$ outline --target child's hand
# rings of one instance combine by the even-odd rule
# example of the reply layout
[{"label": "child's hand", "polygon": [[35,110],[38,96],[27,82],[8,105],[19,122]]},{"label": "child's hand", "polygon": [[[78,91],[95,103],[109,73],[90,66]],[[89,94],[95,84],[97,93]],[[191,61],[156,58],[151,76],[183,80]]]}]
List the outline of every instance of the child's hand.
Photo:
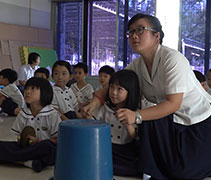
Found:
[{"label": "child's hand", "polygon": [[136,119],[136,112],[129,109],[123,108],[121,108],[117,110],[116,113],[116,118],[123,124],[134,124]]},{"label": "child's hand", "polygon": [[29,142],[29,144],[33,144],[41,142],[35,137],[33,136],[28,136]]}]

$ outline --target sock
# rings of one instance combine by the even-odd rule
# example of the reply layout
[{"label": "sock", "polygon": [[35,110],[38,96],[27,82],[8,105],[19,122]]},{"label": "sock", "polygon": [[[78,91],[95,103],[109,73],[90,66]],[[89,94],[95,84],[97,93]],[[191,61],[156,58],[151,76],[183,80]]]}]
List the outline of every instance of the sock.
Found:
[{"label": "sock", "polygon": [[29,161],[25,161],[24,164],[26,167],[32,168],[32,161],[30,159]]}]

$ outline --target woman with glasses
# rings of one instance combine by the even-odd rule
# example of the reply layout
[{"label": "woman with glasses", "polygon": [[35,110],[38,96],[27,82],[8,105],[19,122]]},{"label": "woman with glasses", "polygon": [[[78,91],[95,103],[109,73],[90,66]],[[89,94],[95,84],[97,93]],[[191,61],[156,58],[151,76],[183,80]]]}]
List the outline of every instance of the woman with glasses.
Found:
[{"label": "woman with glasses", "polygon": [[[140,171],[149,175],[156,179],[204,179],[211,174],[211,105],[210,107],[211,98],[202,87],[196,78],[191,68],[187,59],[179,52],[162,45],[162,41],[164,36],[160,22],[156,17],[149,15],[141,14],[137,14],[130,19],[128,26],[128,31],[126,35],[133,50],[141,56],[133,61],[127,68],[136,72],[139,78],[141,93],[147,100],[157,105],[147,108],[134,111],[123,108],[116,110],[116,116],[119,121],[124,124],[140,124],[139,131],[139,137],[140,147],[139,151],[140,155],[139,163]],[[95,98],[84,110],[89,116],[94,108],[99,105],[100,101]],[[106,91],[104,88],[98,95],[104,96]]]}]

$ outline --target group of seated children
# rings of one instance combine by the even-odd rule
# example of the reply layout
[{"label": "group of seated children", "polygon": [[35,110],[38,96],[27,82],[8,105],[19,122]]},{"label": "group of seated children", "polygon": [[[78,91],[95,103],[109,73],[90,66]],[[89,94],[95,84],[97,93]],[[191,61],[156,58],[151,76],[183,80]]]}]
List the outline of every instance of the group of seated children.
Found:
[{"label": "group of seated children", "polygon": [[[12,131],[17,135],[17,141],[0,141],[0,163],[8,163],[8,162],[21,164],[31,168],[37,172],[39,172],[48,165],[52,165],[55,163],[56,145],[56,141],[59,123],[63,120],[73,118],[80,118],[79,110],[83,105],[88,103],[92,98],[94,90],[91,85],[85,83],[85,77],[87,74],[88,68],[82,63],[78,63],[74,68],[76,75],[75,77],[77,82],[71,86],[74,87],[79,91],[75,95],[72,89],[66,86],[71,77],[71,67],[69,63],[64,61],[56,61],[52,69],[52,77],[55,83],[52,87],[49,81],[49,71],[45,68],[39,68],[35,71],[34,76],[27,80],[25,85],[23,95],[15,83],[17,79],[17,72],[11,69],[5,69],[0,72],[0,84],[4,86],[0,93],[0,104],[2,111],[8,114],[8,115],[17,116],[15,121],[12,127]],[[88,101],[82,101],[83,97]],[[89,89],[88,94],[86,88]]]},{"label": "group of seated children", "polygon": [[[80,109],[92,100],[94,91],[91,85],[86,83],[85,78],[88,73],[88,68],[86,64],[82,63],[78,63],[74,67],[75,78],[76,82],[69,87],[67,85],[72,76],[71,65],[65,61],[56,61],[52,68],[52,77],[55,83],[52,87],[49,80],[50,76],[48,69],[44,68],[40,68],[35,71],[34,76],[25,83],[23,96],[15,84],[17,77],[17,73],[11,69],[5,69],[0,72],[0,84],[4,86],[0,93],[0,104],[2,111],[10,115],[17,115],[16,120],[12,126],[12,130],[17,136],[18,140],[14,142],[0,141],[0,163],[11,162],[21,164],[31,168],[35,171],[40,172],[44,167],[55,164],[56,144],[59,124],[62,120],[79,118],[83,118]],[[113,163],[114,175],[138,176],[140,173],[138,169],[138,151],[136,137],[138,127],[134,125],[123,124],[117,120],[115,112],[122,108],[134,111],[141,107],[141,100],[139,82],[136,73],[130,70],[121,70],[117,72],[109,66],[102,66],[99,71],[99,82],[101,86],[97,89],[108,87],[107,95],[100,108],[95,110],[92,118],[104,121],[110,124],[111,132]],[[199,73],[195,72],[197,77]],[[209,78],[209,72],[207,77]]]}]

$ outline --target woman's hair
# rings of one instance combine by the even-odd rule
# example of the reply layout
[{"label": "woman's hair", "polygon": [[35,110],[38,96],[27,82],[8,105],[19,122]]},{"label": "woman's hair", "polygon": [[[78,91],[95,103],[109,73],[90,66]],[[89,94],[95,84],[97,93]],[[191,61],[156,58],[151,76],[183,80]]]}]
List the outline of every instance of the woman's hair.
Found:
[{"label": "woman's hair", "polygon": [[36,62],[37,58],[41,56],[37,53],[33,52],[29,54],[28,59],[28,64],[34,64],[32,63]]},{"label": "woman's hair", "polygon": [[[43,78],[33,77],[28,80],[27,81],[24,88],[25,90],[29,87],[35,87],[39,89],[40,89],[40,100],[41,104],[43,107],[47,105],[50,105],[53,99],[53,90],[51,85],[48,80],[47,80]],[[27,103],[27,107],[30,107],[29,103],[28,105]]]},{"label": "woman's hair", "polygon": [[[133,71],[124,69],[116,72],[112,74],[109,83],[109,88],[111,84],[117,84],[126,89],[128,94],[127,93],[127,97],[125,101],[125,108],[132,109],[130,110],[135,110],[140,107],[140,99],[141,101],[140,95],[140,91],[139,82],[137,74]],[[109,103],[113,106],[113,105],[109,97],[109,91],[108,91],[106,99]]]},{"label": "woman's hair", "polygon": [[55,62],[52,68],[52,76],[53,74],[53,73],[56,67],[59,66],[65,66],[69,72],[70,76],[72,74],[71,67],[71,66],[68,62],[60,60],[59,60]]},{"label": "woman's hair", "polygon": [[164,36],[164,33],[162,29],[162,26],[158,18],[154,16],[140,13],[139,13],[135,15],[129,20],[128,25],[128,31],[131,25],[132,24],[138,20],[143,18],[147,20],[151,26],[151,28],[156,32],[152,32],[155,33],[160,32],[160,44],[162,44]]}]

